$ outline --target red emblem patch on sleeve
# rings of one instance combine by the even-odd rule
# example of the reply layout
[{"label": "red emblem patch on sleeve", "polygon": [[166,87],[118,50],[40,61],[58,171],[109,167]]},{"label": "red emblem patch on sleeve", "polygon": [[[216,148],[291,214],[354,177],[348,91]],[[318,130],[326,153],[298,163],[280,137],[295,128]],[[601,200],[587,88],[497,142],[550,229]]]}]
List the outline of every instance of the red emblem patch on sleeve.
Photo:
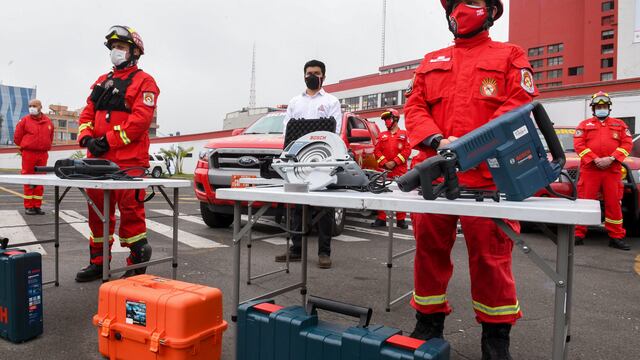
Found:
[{"label": "red emblem patch on sleeve", "polygon": [[521,87],[528,93],[532,95],[535,93],[535,90],[532,72],[527,69],[521,69]]},{"label": "red emblem patch on sleeve", "polygon": [[148,106],[154,106],[155,104],[155,94],[150,92],[144,92],[143,95],[143,103]]}]

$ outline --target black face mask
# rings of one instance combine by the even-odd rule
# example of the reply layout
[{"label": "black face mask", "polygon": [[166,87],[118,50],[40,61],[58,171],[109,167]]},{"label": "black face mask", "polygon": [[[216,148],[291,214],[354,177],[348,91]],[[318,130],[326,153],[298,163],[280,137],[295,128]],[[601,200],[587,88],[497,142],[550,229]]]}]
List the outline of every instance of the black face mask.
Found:
[{"label": "black face mask", "polygon": [[322,81],[320,77],[319,77],[315,75],[311,74],[305,77],[305,82],[308,89],[313,90],[317,90],[321,88]]}]

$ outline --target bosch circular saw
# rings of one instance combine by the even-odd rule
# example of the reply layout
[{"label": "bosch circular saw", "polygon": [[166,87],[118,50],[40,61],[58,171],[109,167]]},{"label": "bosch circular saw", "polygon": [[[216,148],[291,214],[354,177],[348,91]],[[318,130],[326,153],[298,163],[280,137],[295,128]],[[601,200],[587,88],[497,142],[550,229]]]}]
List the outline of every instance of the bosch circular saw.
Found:
[{"label": "bosch circular saw", "polygon": [[325,131],[316,131],[303,136],[287,146],[279,158],[272,162],[271,166],[287,183],[307,184],[310,191],[319,190],[329,187],[361,187],[369,184],[369,177],[351,157],[343,140],[336,133]]}]

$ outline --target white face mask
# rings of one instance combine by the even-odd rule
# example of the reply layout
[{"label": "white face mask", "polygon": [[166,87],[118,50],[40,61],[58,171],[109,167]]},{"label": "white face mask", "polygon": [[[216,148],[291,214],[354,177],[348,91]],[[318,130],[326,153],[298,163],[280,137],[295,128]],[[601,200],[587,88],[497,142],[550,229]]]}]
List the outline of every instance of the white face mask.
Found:
[{"label": "white face mask", "polygon": [[30,115],[31,115],[35,116],[39,114],[39,111],[37,107],[29,107],[29,111]]},{"label": "white face mask", "polygon": [[607,118],[609,115],[609,110],[605,109],[596,109],[595,112],[595,116],[602,119],[605,118]]},{"label": "white face mask", "polygon": [[125,51],[114,48],[111,51],[110,55],[111,61],[113,65],[118,66],[128,60],[126,58],[127,52]]}]

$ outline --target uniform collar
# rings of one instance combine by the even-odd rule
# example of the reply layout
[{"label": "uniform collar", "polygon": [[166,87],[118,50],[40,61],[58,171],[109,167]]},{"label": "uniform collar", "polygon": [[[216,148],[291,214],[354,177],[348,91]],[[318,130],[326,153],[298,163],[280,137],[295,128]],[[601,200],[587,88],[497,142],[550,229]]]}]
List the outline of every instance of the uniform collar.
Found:
[{"label": "uniform collar", "polygon": [[44,117],[42,113],[41,112],[38,116],[30,115],[29,115],[32,120],[36,121],[40,121],[44,119]]},{"label": "uniform collar", "polygon": [[114,76],[119,76],[117,77],[126,76],[133,72],[138,70],[137,64],[133,66],[122,69],[116,69],[115,67],[112,69]]},{"label": "uniform collar", "polygon": [[453,41],[455,41],[455,47],[460,48],[472,48],[486,42],[491,41],[488,31],[484,31],[470,38],[457,38]]},{"label": "uniform collar", "polygon": [[308,97],[313,98],[319,96],[324,96],[326,93],[322,87],[320,90],[320,91],[315,94],[316,95],[311,96],[307,94],[306,90],[302,93],[303,97]]}]

